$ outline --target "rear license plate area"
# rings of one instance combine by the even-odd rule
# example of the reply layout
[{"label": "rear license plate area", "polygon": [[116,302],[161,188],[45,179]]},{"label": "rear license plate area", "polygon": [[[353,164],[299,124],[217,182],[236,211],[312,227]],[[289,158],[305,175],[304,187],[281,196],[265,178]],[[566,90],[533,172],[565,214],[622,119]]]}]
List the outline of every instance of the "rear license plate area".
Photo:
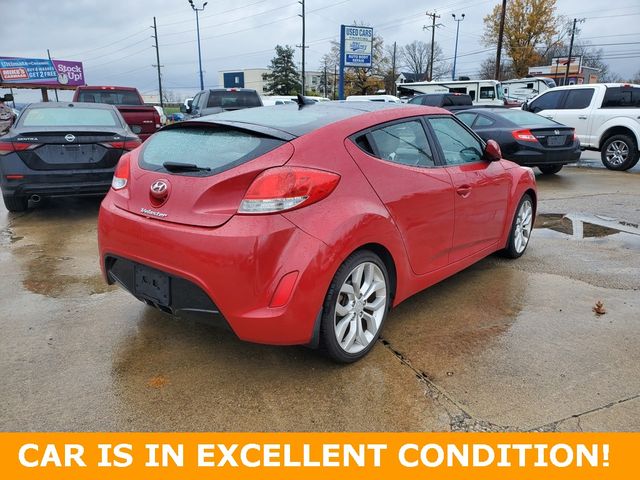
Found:
[{"label": "rear license plate area", "polygon": [[170,277],[166,274],[157,270],[140,265],[135,265],[134,270],[135,283],[134,284],[134,293],[139,296],[154,302],[158,305],[168,307],[170,304]]},{"label": "rear license plate area", "polygon": [[565,144],[566,136],[561,135],[559,136],[549,136],[547,139],[547,145],[550,146],[561,146]]}]

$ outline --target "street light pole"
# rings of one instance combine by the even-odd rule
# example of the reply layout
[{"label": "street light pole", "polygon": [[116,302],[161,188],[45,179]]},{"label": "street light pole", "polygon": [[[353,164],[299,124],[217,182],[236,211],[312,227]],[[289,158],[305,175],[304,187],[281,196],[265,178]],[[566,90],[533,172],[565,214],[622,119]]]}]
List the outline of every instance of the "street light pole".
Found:
[{"label": "street light pole", "polygon": [[198,52],[199,68],[200,90],[204,90],[204,86],[202,66],[201,51],[200,37],[199,26],[199,12],[203,11],[208,3],[209,2],[204,2],[201,8],[198,8],[194,5],[193,0],[188,0],[191,7],[194,11],[196,15],[197,37]]},{"label": "street light pole", "polygon": [[454,56],[454,60],[452,74],[452,80],[455,80],[456,64],[457,59],[458,39],[459,32],[460,22],[464,20],[465,16],[464,12],[459,20],[456,18],[456,14],[452,14],[453,19],[457,22],[456,36],[455,47]]}]

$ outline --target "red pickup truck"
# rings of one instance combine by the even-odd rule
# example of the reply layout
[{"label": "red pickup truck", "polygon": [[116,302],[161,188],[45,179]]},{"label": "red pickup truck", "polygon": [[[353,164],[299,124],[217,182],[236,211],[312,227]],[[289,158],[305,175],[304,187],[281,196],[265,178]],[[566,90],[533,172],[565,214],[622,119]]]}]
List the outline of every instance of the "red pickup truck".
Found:
[{"label": "red pickup truck", "polygon": [[77,88],[74,94],[73,102],[79,102],[102,103],[114,105],[119,111],[133,132],[139,136],[143,142],[158,129],[162,126],[160,116],[154,106],[150,105],[145,105],[141,96],[136,88],[128,87],[104,86],[82,86]]}]

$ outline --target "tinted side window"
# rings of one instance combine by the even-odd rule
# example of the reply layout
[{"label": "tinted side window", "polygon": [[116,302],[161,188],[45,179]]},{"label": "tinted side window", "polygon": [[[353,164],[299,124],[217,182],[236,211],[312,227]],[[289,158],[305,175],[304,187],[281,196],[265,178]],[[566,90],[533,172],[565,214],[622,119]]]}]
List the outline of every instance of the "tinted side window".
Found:
[{"label": "tinted side window", "polygon": [[607,88],[603,102],[602,108],[618,108],[631,107],[640,108],[640,88],[626,87],[613,87],[611,88]]},{"label": "tinted side window", "polygon": [[569,91],[562,108],[565,109],[582,109],[587,108],[590,104],[594,93],[594,89],[590,88],[586,88],[584,89],[577,89]]},{"label": "tinted side window", "polygon": [[483,148],[481,143],[461,125],[452,118],[443,117],[439,118],[430,118],[429,121],[439,142],[444,154],[445,162],[449,165],[455,165],[480,161],[483,154]]},{"label": "tinted side window", "polygon": [[495,92],[493,87],[480,87],[480,99],[494,99],[495,97]]},{"label": "tinted side window", "polygon": [[487,127],[492,125],[496,122],[494,120],[490,118],[483,115],[479,115],[474,126],[477,127]]},{"label": "tinted side window", "polygon": [[473,123],[477,116],[477,114],[473,113],[460,113],[456,115],[460,120],[462,120],[467,126],[472,127]]},{"label": "tinted side window", "polygon": [[536,113],[545,110],[559,109],[559,103],[564,93],[563,91],[551,91],[544,94],[529,104],[529,111]]},{"label": "tinted side window", "polygon": [[387,126],[373,131],[370,136],[375,145],[378,157],[382,159],[405,165],[426,167],[435,165],[431,149],[426,136],[422,123],[416,119],[408,122],[399,123]]}]

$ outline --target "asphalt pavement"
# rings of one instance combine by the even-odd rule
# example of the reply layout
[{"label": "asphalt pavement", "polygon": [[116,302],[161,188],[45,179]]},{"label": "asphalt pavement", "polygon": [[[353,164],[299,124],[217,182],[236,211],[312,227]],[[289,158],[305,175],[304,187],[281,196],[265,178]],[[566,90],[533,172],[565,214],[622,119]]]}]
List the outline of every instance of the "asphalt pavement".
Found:
[{"label": "asphalt pavement", "polygon": [[[540,196],[538,221],[527,253],[515,262],[494,256],[411,298],[391,312],[381,340],[365,360],[350,366],[336,365],[304,347],[272,347],[242,343],[221,326],[171,316],[145,306],[126,293],[103,282],[98,266],[96,227],[99,198],[49,200],[24,214],[9,214],[0,206],[0,363],[2,367],[0,429],[13,431],[104,430],[216,431],[537,430],[640,430],[640,173],[640,166],[629,172],[613,172],[600,168],[597,154],[585,154],[578,167],[566,167],[557,175],[537,176]],[[602,301],[602,316],[592,311]]]}]

